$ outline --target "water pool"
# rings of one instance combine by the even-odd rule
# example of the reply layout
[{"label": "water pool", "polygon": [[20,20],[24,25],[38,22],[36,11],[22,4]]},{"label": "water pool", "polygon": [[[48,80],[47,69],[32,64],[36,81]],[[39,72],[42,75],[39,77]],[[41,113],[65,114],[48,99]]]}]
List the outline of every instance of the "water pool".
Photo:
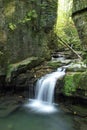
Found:
[{"label": "water pool", "polygon": [[60,110],[59,109],[58,107],[58,111],[54,113],[49,114],[49,113],[44,114],[38,113],[36,113],[27,108],[23,108],[25,107],[21,108],[8,116],[3,118],[0,118],[0,130],[75,130],[75,129],[74,125],[75,127],[74,121],[72,116],[68,115]]}]

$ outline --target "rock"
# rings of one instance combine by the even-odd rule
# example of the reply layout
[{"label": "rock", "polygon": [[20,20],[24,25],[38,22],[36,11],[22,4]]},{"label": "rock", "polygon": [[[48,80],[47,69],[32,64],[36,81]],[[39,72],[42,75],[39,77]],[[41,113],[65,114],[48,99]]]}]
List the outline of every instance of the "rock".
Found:
[{"label": "rock", "polygon": [[0,117],[5,117],[17,110],[21,105],[23,102],[23,99],[21,99],[22,101],[20,104],[19,102],[20,98],[16,97],[12,96],[14,97],[6,97],[0,98]]},{"label": "rock", "polygon": [[54,69],[57,69],[58,67],[65,66],[71,63],[72,60],[68,59],[67,59],[55,58],[57,59],[52,59],[52,61],[50,61],[46,64],[49,66]]},{"label": "rock", "polygon": [[21,73],[28,71],[27,70],[32,68],[40,64],[40,63],[44,60],[37,57],[31,57],[29,58],[28,58],[20,62],[14,64],[10,64],[8,67],[6,78],[6,81],[9,82],[11,81],[11,78],[13,78],[17,76]]},{"label": "rock", "polygon": [[[49,48],[50,44],[53,44],[53,46],[51,49],[56,46],[52,43],[53,39],[55,41],[52,37],[54,35],[54,31],[53,31],[55,23],[56,23],[57,9],[57,0],[51,1],[45,1],[47,0],[39,1],[35,1],[29,0],[31,1],[26,0],[26,2],[24,2],[24,0],[19,1],[15,0],[11,1],[10,0],[6,1],[0,0],[0,23],[0,66],[6,68],[8,64],[13,64],[19,62],[20,62],[25,59],[32,56],[35,57],[42,57],[46,59],[50,59],[50,50]],[[48,13],[47,11],[48,9]],[[49,43],[49,47],[48,45]]]},{"label": "rock", "polygon": [[87,72],[78,72],[74,73],[67,73],[67,74],[64,79],[64,85],[62,89],[62,91],[65,95],[70,96],[79,97],[85,99],[87,99],[87,86],[86,82],[87,78]]},{"label": "rock", "polygon": [[36,82],[39,78],[48,73],[52,72],[52,68],[48,66],[46,65],[48,64],[43,64],[41,63],[45,60],[37,57],[31,57],[29,58],[28,58],[23,61],[13,64],[11,64],[8,68],[6,79],[4,83],[5,83],[5,87],[2,86],[4,91],[4,94],[6,94],[10,95],[14,93],[23,95],[24,97],[33,98],[35,94],[35,88]]},{"label": "rock", "polygon": [[72,63],[67,66],[66,67],[67,71],[76,72],[84,72],[87,68],[86,64],[84,64],[84,63],[80,61],[81,62],[77,62],[73,61]]},{"label": "rock", "polygon": [[79,105],[71,105],[71,109],[74,113],[74,114],[79,116],[82,117],[87,117],[87,110],[85,106]]},{"label": "rock", "polygon": [[73,0],[73,10],[72,17],[77,29],[80,39],[82,43],[82,47],[84,51],[87,51],[87,0],[82,1],[80,0]]},{"label": "rock", "polygon": [[62,63],[58,61],[50,61],[46,64],[49,66],[53,69],[55,69],[63,65],[62,64]]},{"label": "rock", "polygon": [[9,65],[6,78],[5,83],[5,87],[3,87],[4,92],[5,94],[7,93],[11,95],[13,93],[21,94],[25,97],[30,97],[31,99],[34,95],[34,85],[37,78],[36,76],[35,78],[35,73],[33,71],[34,67],[35,67],[41,64],[41,63],[45,60],[37,57],[31,57],[29,58],[28,58],[20,62],[13,64]]},{"label": "rock", "polygon": [[87,99],[87,86],[86,82],[87,78],[86,79],[87,75],[87,66],[81,61],[73,60],[71,61],[73,62],[68,65],[62,67],[66,69],[66,73],[65,77],[61,80],[58,80],[56,85],[55,94],[58,98],[58,95],[62,95],[61,94],[67,97],[67,96],[70,97],[74,98],[78,98],[78,100],[81,99],[79,100],[83,99],[83,102],[86,103]]}]

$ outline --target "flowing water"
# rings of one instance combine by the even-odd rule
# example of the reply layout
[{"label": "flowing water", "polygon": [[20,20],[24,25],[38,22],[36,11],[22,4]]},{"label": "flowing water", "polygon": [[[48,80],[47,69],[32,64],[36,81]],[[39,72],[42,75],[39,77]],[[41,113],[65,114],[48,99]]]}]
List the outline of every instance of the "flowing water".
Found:
[{"label": "flowing water", "polygon": [[0,118],[0,130],[75,130],[74,125],[73,117],[69,115],[65,114],[67,113],[62,112],[58,105],[54,103],[54,98],[53,100],[54,95],[54,91],[55,85],[57,80],[61,78],[65,75],[65,70],[60,68],[57,71],[50,74],[48,74],[40,79],[38,81],[36,86],[36,90],[35,99],[31,99],[22,107],[18,110],[6,117],[2,118]]},{"label": "flowing water", "polygon": [[50,74],[48,74],[39,79],[37,82],[36,88],[35,99],[31,99],[25,106],[31,108],[33,111],[46,113],[46,112],[49,113],[55,112],[57,111],[54,101],[54,91],[57,80],[61,78],[65,75],[65,69],[62,70],[62,68],[58,68],[60,69],[57,69],[57,71]]}]

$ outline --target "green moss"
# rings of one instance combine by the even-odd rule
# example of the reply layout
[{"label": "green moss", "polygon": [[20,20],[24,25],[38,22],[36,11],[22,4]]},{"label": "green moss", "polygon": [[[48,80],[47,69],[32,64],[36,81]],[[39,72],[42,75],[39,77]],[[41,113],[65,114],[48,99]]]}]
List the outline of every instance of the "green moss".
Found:
[{"label": "green moss", "polygon": [[15,1],[10,1],[5,4],[4,2],[5,6],[4,4],[5,9],[4,7],[4,13],[6,17],[12,17],[13,13],[14,15],[15,9]]},{"label": "green moss", "polygon": [[29,10],[31,11],[27,12],[23,19],[18,20],[16,23],[9,23],[8,28],[9,26],[9,29],[13,31],[17,28],[18,24],[25,24],[30,21],[32,22],[37,19],[37,15],[38,16],[36,12],[36,10],[32,9],[34,10]]},{"label": "green moss", "polygon": [[63,91],[65,95],[70,95],[76,91],[76,87],[73,81],[73,75],[74,74],[65,76],[64,82],[65,82],[64,86]]},{"label": "green moss", "polygon": [[17,27],[15,24],[11,23],[8,24],[10,25],[8,25],[10,30],[14,31]]},{"label": "green moss", "polygon": [[83,72],[80,77],[79,86],[79,88],[87,91],[87,71],[85,72]]},{"label": "green moss", "polygon": [[78,73],[66,75],[64,81],[65,84],[64,85],[63,91],[65,95],[70,95],[75,94],[75,93],[77,89],[78,87],[79,89],[79,84],[81,76],[81,72],[76,72]]},{"label": "green moss", "polygon": [[8,67],[7,71],[6,80],[10,82],[11,78],[11,76],[12,72],[17,71],[19,69],[24,67],[25,68],[30,67],[28,66],[32,66],[32,64],[36,64],[33,62],[37,62],[38,58],[39,57],[31,57],[29,58],[28,58],[20,62],[14,64],[10,64]]},{"label": "green moss", "polygon": [[[52,30],[54,25],[56,21],[56,16],[57,2],[56,0],[52,1],[38,1],[34,0],[26,1],[26,2],[23,0],[19,1],[15,0],[3,0],[3,3],[1,0],[1,6],[0,4],[2,14],[1,19],[1,24],[2,22],[1,28],[3,28],[3,25],[6,32],[7,40],[6,38],[7,45],[6,43],[6,48],[9,54],[9,63],[13,63],[18,62],[29,56],[33,56],[44,57],[47,61],[50,57],[50,51],[48,47],[48,42],[50,45],[51,41],[54,39],[51,37],[49,38],[50,31]],[[3,23],[5,22],[6,21],[5,27]],[[45,24],[43,25],[42,26],[42,21]],[[4,4],[4,8],[2,10],[2,8]],[[53,36],[54,32],[54,30],[52,33]],[[53,43],[52,43],[53,45],[55,44]],[[52,38],[52,40],[50,39]],[[56,7],[53,7],[54,6]],[[2,50],[1,51],[2,53]]]},{"label": "green moss", "polygon": [[87,1],[85,0],[81,1],[83,0],[73,0],[73,6],[74,4],[73,8],[73,12],[76,12],[85,8],[87,8]]},{"label": "green moss", "polygon": [[15,69],[14,64],[13,66],[12,64],[8,66],[7,72],[6,76],[7,74],[6,79],[6,80],[10,82],[11,78],[11,74],[14,69]]},{"label": "green moss", "polygon": [[55,69],[61,66],[61,64],[62,63],[58,62],[54,61],[56,62],[50,61],[46,64],[49,66]]},{"label": "green moss", "polygon": [[69,74],[65,76],[64,81],[63,93],[68,96],[72,95],[76,95],[75,94],[77,95],[80,94],[80,96],[83,95],[81,96],[86,96],[87,94],[87,72],[82,72],[84,73],[78,72],[77,72],[73,74]]}]

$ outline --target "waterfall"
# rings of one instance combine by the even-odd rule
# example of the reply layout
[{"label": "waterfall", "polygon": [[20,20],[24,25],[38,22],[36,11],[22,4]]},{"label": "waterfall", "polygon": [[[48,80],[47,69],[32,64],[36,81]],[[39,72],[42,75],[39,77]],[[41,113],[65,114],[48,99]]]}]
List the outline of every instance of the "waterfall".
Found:
[{"label": "waterfall", "polygon": [[54,91],[57,80],[61,78],[65,75],[65,68],[64,70],[61,66],[61,68],[58,68],[56,72],[52,72],[51,74],[48,74],[42,77],[37,81],[35,95],[35,99],[31,99],[27,105],[26,106],[30,108],[32,108],[32,110],[40,112],[52,112],[56,111],[56,109],[54,105]]}]

